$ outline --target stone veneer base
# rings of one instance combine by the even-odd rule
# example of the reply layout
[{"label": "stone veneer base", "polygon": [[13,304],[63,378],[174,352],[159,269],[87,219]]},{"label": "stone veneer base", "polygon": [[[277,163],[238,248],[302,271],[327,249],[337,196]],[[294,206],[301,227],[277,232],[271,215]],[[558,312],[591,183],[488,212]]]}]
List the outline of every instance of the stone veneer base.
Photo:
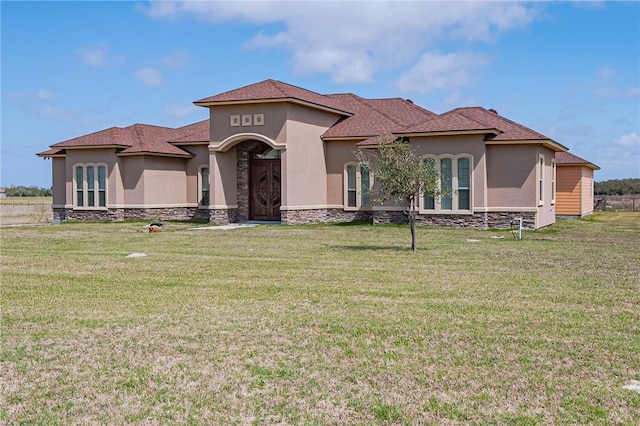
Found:
[{"label": "stone veneer base", "polygon": [[[142,209],[138,208],[126,209],[86,210],[77,210],[62,208],[53,208],[53,221],[73,220],[88,221],[120,221],[130,219],[167,220],[205,220],[211,223],[221,225],[238,222],[238,209],[204,209],[186,207],[182,208],[154,208]],[[290,225],[329,222],[340,222],[369,221],[375,224],[403,224],[409,222],[406,213],[401,211],[347,211],[340,209],[310,209],[308,210],[282,210],[281,215],[281,223]],[[511,228],[511,220],[522,216],[524,229],[535,230],[535,213],[525,212],[484,212],[467,215],[418,215],[415,222],[419,226],[437,226],[460,227],[483,229],[492,228]]]}]

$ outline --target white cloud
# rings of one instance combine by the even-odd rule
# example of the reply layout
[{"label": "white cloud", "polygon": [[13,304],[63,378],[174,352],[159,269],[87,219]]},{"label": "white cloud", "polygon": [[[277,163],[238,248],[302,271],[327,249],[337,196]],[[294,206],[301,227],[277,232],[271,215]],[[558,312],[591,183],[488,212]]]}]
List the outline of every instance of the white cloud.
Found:
[{"label": "white cloud", "polygon": [[598,75],[600,79],[607,80],[612,78],[616,75],[616,71],[608,66],[606,65],[605,65],[600,67],[598,71]]},{"label": "white cloud", "polygon": [[282,24],[285,29],[271,34],[259,31],[251,40],[245,40],[245,48],[284,48],[292,53],[294,70],[303,74],[321,73],[330,75],[335,82],[358,82],[371,81],[378,72],[415,66],[416,58],[432,49],[437,42],[454,40],[466,42],[491,42],[501,33],[530,24],[539,14],[540,5],[528,3],[510,2],[329,2],[234,2],[165,1],[151,3],[146,7],[138,7],[151,19],[170,19],[191,18],[215,24],[226,22],[241,22],[260,25],[273,23]]},{"label": "white cloud", "polygon": [[491,59],[488,55],[470,52],[459,52],[447,54],[426,53],[421,56],[417,63],[406,72],[397,80],[396,84],[401,91],[424,93],[439,89],[456,89],[469,85],[474,79],[477,74],[474,70],[489,63]]},{"label": "white cloud", "polygon": [[174,70],[181,70],[186,68],[188,63],[189,55],[187,52],[173,52],[161,58],[161,64],[166,68]]},{"label": "white cloud", "polygon": [[47,102],[52,102],[55,100],[56,96],[54,92],[52,90],[48,89],[40,89],[35,92],[35,97],[38,101]]},{"label": "white cloud", "polygon": [[631,132],[624,135],[614,140],[614,144],[621,147],[627,147],[640,146],[640,134],[635,132]]},{"label": "white cloud", "polygon": [[135,73],[136,78],[142,82],[147,86],[152,87],[157,87],[162,86],[164,82],[162,74],[157,70],[153,68],[149,67],[138,69]]},{"label": "white cloud", "polygon": [[78,49],[77,52],[83,62],[87,65],[94,67],[104,67],[114,65],[122,65],[124,62],[124,57],[110,53],[108,46],[105,42],[103,42],[92,46]]}]

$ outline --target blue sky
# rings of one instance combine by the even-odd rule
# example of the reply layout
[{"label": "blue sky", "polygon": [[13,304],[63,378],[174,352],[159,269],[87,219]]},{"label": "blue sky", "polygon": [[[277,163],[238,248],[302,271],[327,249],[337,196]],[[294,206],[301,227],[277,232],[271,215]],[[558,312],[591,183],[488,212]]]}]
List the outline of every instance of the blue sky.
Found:
[{"label": "blue sky", "polygon": [[367,98],[404,97],[438,114],[460,106],[484,106],[529,127],[570,148],[570,152],[600,165],[596,181],[640,176],[640,2],[478,2],[362,2],[210,2],[198,1],[124,2],[59,2],[1,1],[1,185],[51,186],[51,161],[38,158],[34,153],[47,149],[49,145],[109,127],[141,123],[178,127],[207,118],[207,109],[193,106],[192,101],[270,78],[276,79],[321,93],[351,92]]}]

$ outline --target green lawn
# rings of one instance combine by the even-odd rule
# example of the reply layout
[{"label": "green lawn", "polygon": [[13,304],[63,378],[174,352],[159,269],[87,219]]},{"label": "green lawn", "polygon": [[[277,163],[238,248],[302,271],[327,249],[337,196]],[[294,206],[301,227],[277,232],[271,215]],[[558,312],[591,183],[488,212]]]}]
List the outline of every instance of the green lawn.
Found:
[{"label": "green lawn", "polygon": [[[0,421],[9,424],[409,424],[639,424],[640,394],[622,387],[640,378],[640,213],[605,213],[582,220],[561,220],[547,231],[525,232],[524,240],[514,240],[509,232],[435,228],[418,228],[419,251],[411,253],[408,227],[362,225],[261,226],[228,231],[191,229],[195,224],[169,222],[163,233],[147,234],[141,221],[2,228],[1,340],[0,357],[1,374]],[[134,251],[148,254],[142,258],[125,258]]]}]

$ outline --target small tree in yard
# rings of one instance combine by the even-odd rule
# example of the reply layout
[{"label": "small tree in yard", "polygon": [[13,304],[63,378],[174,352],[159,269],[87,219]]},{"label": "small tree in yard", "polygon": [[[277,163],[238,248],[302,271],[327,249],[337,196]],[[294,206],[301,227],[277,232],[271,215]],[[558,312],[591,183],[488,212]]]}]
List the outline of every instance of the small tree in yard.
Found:
[{"label": "small tree in yard", "polygon": [[395,204],[405,203],[411,234],[411,247],[413,251],[417,251],[416,230],[416,220],[419,198],[427,193],[436,199],[443,194],[439,173],[434,160],[424,159],[412,152],[408,143],[401,140],[392,135],[380,136],[377,149],[360,150],[355,152],[356,157],[361,164],[368,168],[373,175],[376,183],[375,192],[375,202],[382,203],[388,200],[393,200]]}]

